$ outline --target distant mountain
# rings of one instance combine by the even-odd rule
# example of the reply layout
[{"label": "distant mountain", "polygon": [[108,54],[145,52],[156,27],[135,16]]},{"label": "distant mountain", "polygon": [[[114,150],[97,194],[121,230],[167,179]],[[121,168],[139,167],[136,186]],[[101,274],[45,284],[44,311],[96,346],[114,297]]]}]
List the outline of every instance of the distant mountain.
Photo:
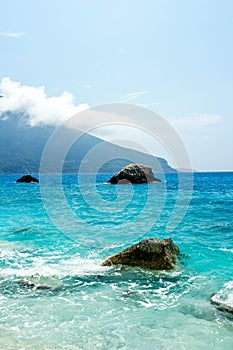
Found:
[{"label": "distant mountain", "polygon": [[[41,156],[45,146],[55,128],[50,126],[39,127],[41,126],[31,127],[26,126],[22,118],[17,115],[8,114],[0,119],[0,173],[39,173]],[[156,157],[130,149],[121,147],[104,141],[89,134],[80,135],[80,138],[73,145],[66,156],[63,166],[63,173],[76,173],[85,156],[85,167],[83,171],[88,172],[95,172],[97,168],[102,173],[114,173],[120,170],[124,166],[132,162],[142,163],[152,166],[155,173],[166,172],[174,172],[175,170],[169,166],[166,160],[162,158]],[[71,129],[64,129],[61,135],[61,140],[60,147],[62,147],[62,138],[68,138],[69,134],[75,132],[78,136],[78,132]],[[43,170],[49,173],[59,171],[53,164],[48,164],[47,168]],[[94,158],[87,153],[94,149],[98,150]]]},{"label": "distant mountain", "polygon": [[186,173],[195,172],[199,172],[195,169],[187,168],[178,168],[177,171],[179,172]]}]

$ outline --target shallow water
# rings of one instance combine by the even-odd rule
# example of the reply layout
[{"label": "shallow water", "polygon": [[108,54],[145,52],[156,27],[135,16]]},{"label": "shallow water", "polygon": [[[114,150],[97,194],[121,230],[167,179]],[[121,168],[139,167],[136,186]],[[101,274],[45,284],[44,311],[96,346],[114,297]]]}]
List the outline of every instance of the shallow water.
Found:
[{"label": "shallow water", "polygon": [[[166,226],[172,213],[177,195],[177,175],[167,175],[164,184],[113,186],[105,184],[110,175],[85,176],[79,184],[76,175],[65,175],[61,184],[57,175],[43,176],[40,184],[15,184],[18,175],[0,175],[0,182],[0,311],[0,349],[29,349],[38,350],[71,349],[128,349],[233,349],[233,316],[216,309],[210,302],[211,295],[221,289],[223,284],[232,280],[233,260],[233,173],[197,173],[194,177],[194,188],[190,205],[184,219],[174,231],[166,233]],[[152,272],[139,269],[99,266],[103,259],[146,237],[172,237],[182,252],[177,269],[171,272]],[[184,190],[184,204],[187,194]]]}]

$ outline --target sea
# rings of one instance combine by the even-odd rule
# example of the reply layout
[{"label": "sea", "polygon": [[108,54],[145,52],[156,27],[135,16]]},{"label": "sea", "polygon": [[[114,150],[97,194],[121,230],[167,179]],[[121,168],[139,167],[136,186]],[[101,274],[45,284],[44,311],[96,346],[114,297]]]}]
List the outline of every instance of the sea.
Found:
[{"label": "sea", "polygon": [[[180,350],[184,349],[233,350],[233,315],[217,309],[210,301],[211,296],[233,280],[233,172],[217,172],[213,173],[193,173],[192,189],[184,185],[190,174],[180,180],[176,174],[164,174],[162,182],[142,185],[110,185],[106,183],[112,174],[96,174],[34,175],[40,179],[40,183],[15,183],[21,174],[0,175],[0,350],[111,350],[115,349],[130,350]],[[171,237],[180,250],[179,262],[173,271],[151,271],[124,266],[102,267],[101,262],[108,257],[148,237],[167,238]]]}]

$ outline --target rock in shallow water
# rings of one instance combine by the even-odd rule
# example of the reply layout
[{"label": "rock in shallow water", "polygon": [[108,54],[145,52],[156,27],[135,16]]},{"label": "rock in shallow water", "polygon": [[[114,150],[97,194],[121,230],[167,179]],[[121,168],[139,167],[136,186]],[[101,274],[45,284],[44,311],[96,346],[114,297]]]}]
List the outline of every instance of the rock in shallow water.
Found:
[{"label": "rock in shallow water", "polygon": [[157,178],[155,178],[152,170],[151,167],[143,165],[144,164],[130,164],[123,168],[108,181],[108,182],[112,184],[123,183],[128,183],[139,184],[155,182],[161,182],[161,180]]},{"label": "rock in shallow water", "polygon": [[55,290],[60,288],[62,284],[61,283],[59,280],[60,279],[54,278],[56,277],[42,276],[37,274],[29,277],[24,277],[19,283],[21,287],[25,287],[30,288],[34,290]]},{"label": "rock in shallow water", "polygon": [[29,183],[33,183],[31,182],[39,183],[39,180],[37,178],[33,177],[30,175],[25,175],[15,181],[18,183],[22,183],[20,182]]},{"label": "rock in shallow water", "polygon": [[179,248],[176,246],[171,238],[166,239],[162,240],[157,238],[148,238],[132,246],[127,248],[121,252],[105,260],[102,264],[102,266],[106,266],[117,265],[119,264],[156,270],[170,270],[174,268],[177,261],[177,256],[179,252]]},{"label": "rock in shallow water", "polygon": [[232,281],[225,284],[224,285],[222,289],[211,297],[211,303],[215,305],[217,309],[231,313],[233,313],[233,281]]}]

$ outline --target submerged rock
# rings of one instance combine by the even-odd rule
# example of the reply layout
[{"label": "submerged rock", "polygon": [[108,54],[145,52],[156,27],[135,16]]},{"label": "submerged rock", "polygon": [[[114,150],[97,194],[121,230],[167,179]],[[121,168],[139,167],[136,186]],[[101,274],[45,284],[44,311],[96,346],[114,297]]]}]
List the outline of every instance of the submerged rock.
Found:
[{"label": "submerged rock", "polygon": [[53,277],[47,277],[37,274],[29,277],[25,277],[19,281],[20,286],[30,288],[34,290],[55,290],[61,287],[61,283],[57,278]]},{"label": "submerged rock", "polygon": [[211,300],[211,303],[215,305],[217,309],[231,313],[233,313],[233,281],[226,283],[220,291],[215,294],[213,294],[210,300]]},{"label": "submerged rock", "polygon": [[161,180],[157,178],[155,178],[152,170],[151,167],[143,165],[144,164],[130,164],[123,168],[108,181],[108,183],[114,184],[121,183],[128,183],[139,184],[155,182],[161,182]]},{"label": "submerged rock", "polygon": [[144,268],[146,269],[163,270],[170,270],[174,268],[177,261],[177,256],[179,252],[179,248],[176,246],[171,238],[166,239],[162,240],[157,238],[148,238],[134,245],[127,248],[121,252],[105,260],[102,264],[102,266],[118,265],[118,264]]},{"label": "submerged rock", "polygon": [[20,178],[16,180],[16,182],[20,183],[22,182],[29,183],[36,182],[34,183],[39,183],[39,180],[37,178],[33,177],[30,175],[25,175]]}]

